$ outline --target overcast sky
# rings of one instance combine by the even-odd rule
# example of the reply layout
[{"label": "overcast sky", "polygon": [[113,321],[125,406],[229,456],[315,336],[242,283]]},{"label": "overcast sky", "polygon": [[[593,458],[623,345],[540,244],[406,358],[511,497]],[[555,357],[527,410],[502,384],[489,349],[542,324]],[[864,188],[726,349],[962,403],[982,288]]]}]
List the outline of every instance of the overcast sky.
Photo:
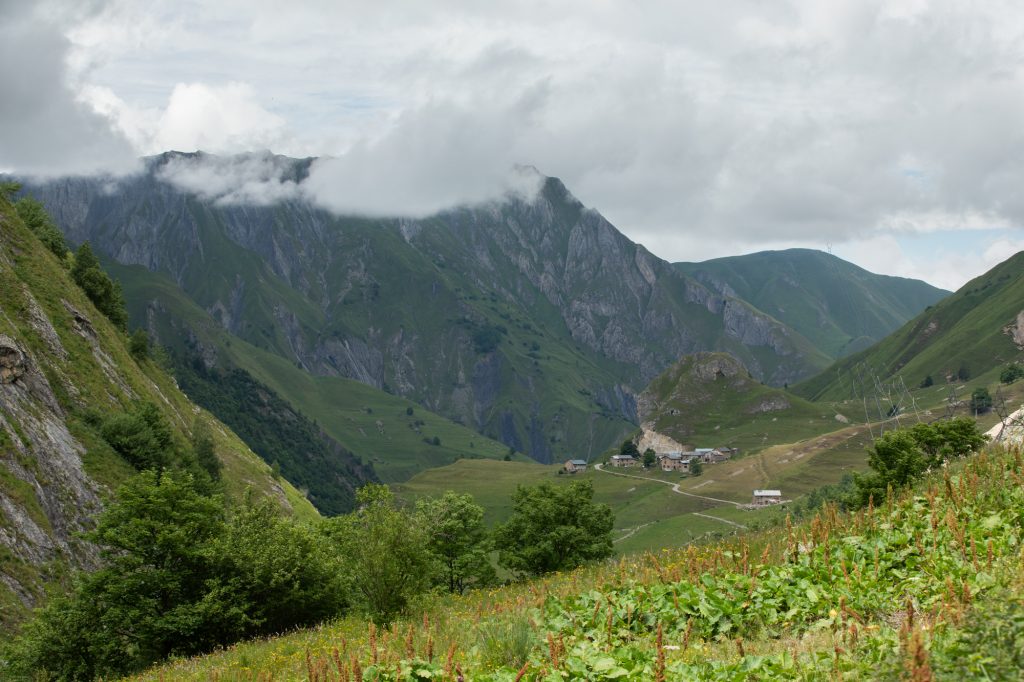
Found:
[{"label": "overcast sky", "polygon": [[[333,156],[315,175],[308,192],[333,210],[417,216],[460,202],[483,200],[519,186],[513,167],[525,163],[564,180],[574,194],[657,255],[670,260],[694,260],[788,246],[828,249],[873,271],[916,277],[952,289],[1024,247],[1024,7],[1017,2],[841,1],[630,2],[594,1],[280,0],[0,2],[0,170],[41,174],[131,171],[138,156],[168,150],[230,152],[264,149],[295,156]],[[265,169],[245,168],[220,180],[246,184],[237,197],[293,191],[274,184],[264,193]],[[204,175],[192,183],[198,190],[217,184]]]}]

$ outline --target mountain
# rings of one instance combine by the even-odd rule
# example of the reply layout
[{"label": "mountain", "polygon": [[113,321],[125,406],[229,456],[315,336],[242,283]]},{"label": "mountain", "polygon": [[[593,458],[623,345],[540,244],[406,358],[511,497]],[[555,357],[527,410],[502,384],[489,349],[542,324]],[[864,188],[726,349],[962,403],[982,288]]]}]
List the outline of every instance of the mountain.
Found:
[{"label": "mountain", "polygon": [[[154,359],[137,359],[128,350],[128,338],[100,312],[71,278],[66,267],[18,217],[9,201],[0,193],[0,627],[9,626],[42,600],[45,592],[69,577],[71,569],[97,566],[98,549],[80,537],[117,486],[136,471],[113,443],[132,444],[131,418],[141,414],[183,462],[192,449],[187,445],[200,427],[207,429],[215,456],[223,467],[220,476],[229,503],[240,504],[251,490],[257,497],[271,499],[286,512],[310,519],[318,515],[299,491],[274,473],[232,431],[189,401],[166,371]],[[105,429],[115,422],[125,440],[112,440]],[[145,444],[162,442],[155,436]]]},{"label": "mountain", "polygon": [[806,249],[790,249],[715,259],[699,263],[675,263],[676,267],[719,293],[740,298],[797,331],[830,357],[840,358],[878,342],[927,307],[936,303],[950,293],[918,280],[874,274],[828,253]]},{"label": "mountain", "polygon": [[[568,454],[589,458],[635,427],[635,393],[680,355],[701,350],[724,350],[741,359],[756,378],[778,385],[808,377],[830,360],[801,335],[740,299],[715,292],[627,239],[595,211],[583,207],[556,178],[538,178],[541,190],[533,197],[508,196],[504,201],[451,210],[422,220],[336,216],[299,197],[241,204],[203,198],[173,182],[167,169],[200,167],[213,157],[170,153],[146,160],[146,172],[120,180],[72,178],[27,187],[51,210],[73,243],[87,241],[114,260],[164,274],[226,331],[316,377],[347,377],[414,402],[545,463]],[[300,181],[311,161],[264,157]]]},{"label": "mountain", "polygon": [[854,397],[856,384],[861,381],[886,380],[899,376],[908,387],[920,386],[930,376],[935,384],[960,379],[988,377],[993,382],[1003,366],[1021,359],[1024,346],[1024,252],[1019,252],[981,276],[973,279],[952,295],[931,306],[888,337],[871,347],[840,361],[817,376],[794,387],[796,393],[813,400],[838,400]]},{"label": "mountain", "polygon": [[[129,293],[129,313],[169,355],[179,382],[192,399],[218,414],[268,462],[278,462],[288,479],[309,488],[310,498],[322,512],[347,511],[348,495],[344,509],[324,505],[323,495],[336,496],[339,482],[324,474],[339,467],[330,454],[341,448],[343,457],[357,458],[361,476],[350,470],[347,480],[404,480],[420,470],[446,465],[460,459],[511,457],[524,460],[507,447],[406,400],[354,380],[331,376],[314,376],[278,355],[256,347],[223,329],[206,311],[196,305],[166,276],[143,268],[109,263],[109,268]],[[275,396],[287,416],[286,422],[313,420],[330,447],[316,460],[301,455],[309,445],[301,442],[297,458],[288,456],[296,444],[280,438],[265,440],[266,409],[251,410],[252,396]],[[342,493],[348,488],[342,479]],[[279,426],[270,433],[281,433]]]},{"label": "mountain", "polygon": [[684,356],[652,381],[639,398],[638,405],[646,441],[665,436],[691,448],[728,446],[738,448],[744,454],[778,443],[791,443],[843,427],[833,414],[783,389],[767,386],[754,379],[744,365],[728,353],[705,353]]}]

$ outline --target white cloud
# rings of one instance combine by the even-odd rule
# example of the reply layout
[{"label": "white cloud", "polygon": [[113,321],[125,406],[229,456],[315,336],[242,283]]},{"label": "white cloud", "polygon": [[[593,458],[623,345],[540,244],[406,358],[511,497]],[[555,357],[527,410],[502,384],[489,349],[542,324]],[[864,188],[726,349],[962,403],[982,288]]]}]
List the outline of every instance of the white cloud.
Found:
[{"label": "white cloud", "polygon": [[[268,147],[281,154],[333,156],[317,166],[310,189],[335,211],[417,214],[503,192],[511,165],[524,162],[563,179],[578,197],[663,258],[681,260],[788,244],[866,244],[880,236],[931,233],[937,241],[951,230],[1024,226],[1024,140],[1019,123],[1024,115],[1024,9],[1007,0],[978,3],[967,0],[776,0],[759,4],[735,0],[703,5],[656,0],[640,9],[632,3],[415,1],[380,2],[297,0],[283,13],[278,2],[244,0],[113,0],[62,23],[72,46],[55,50],[65,63],[68,88],[98,113],[93,122],[117,121],[120,142],[127,138],[139,154],[178,148],[227,152]],[[73,5],[49,0],[50,16],[64,16]]]},{"label": "white cloud", "polygon": [[245,204],[254,205],[267,205],[287,200],[296,199],[302,196],[289,159],[267,153],[257,153],[239,156],[223,157],[210,155],[172,157],[157,169],[156,174],[158,178],[203,198],[221,205]]},{"label": "white cloud", "polygon": [[110,120],[83,104],[76,95],[74,83],[68,80],[64,61],[71,48],[60,26],[36,14],[33,8],[11,3],[0,6],[0,167],[26,174],[44,175],[56,173],[87,174],[100,171],[125,171],[135,167],[135,154],[127,140],[115,131]]}]

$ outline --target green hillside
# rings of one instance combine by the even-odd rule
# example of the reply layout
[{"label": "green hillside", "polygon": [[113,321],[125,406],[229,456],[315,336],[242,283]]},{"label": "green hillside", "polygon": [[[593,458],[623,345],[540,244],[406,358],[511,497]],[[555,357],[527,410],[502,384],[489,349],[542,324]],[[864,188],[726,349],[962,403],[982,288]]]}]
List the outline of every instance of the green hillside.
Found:
[{"label": "green hillside", "polygon": [[1022,357],[1021,348],[1024,343],[1020,314],[1024,308],[1024,252],[1015,255],[983,275],[970,281],[954,294],[927,309],[888,337],[870,348],[842,360],[820,374],[794,387],[794,392],[811,400],[840,400],[852,398],[864,392],[863,384],[870,384],[872,376],[884,381],[899,376],[908,388],[917,388],[930,376],[936,387],[933,391],[943,392],[940,386],[948,381],[969,380],[979,384],[995,382],[1002,367]]},{"label": "green hillside", "polygon": [[102,314],[69,275],[68,256],[61,261],[21,222],[9,201],[0,194],[0,503],[0,625],[8,626],[42,601],[47,589],[57,593],[72,569],[97,565],[96,550],[78,535],[91,527],[93,515],[100,510],[114,489],[137,471],[111,444],[105,429],[112,419],[140,413],[142,404],[152,411],[149,418],[166,427],[170,446],[185,462],[195,430],[204,423],[216,458],[224,467],[219,476],[230,505],[242,502],[251,491],[258,498],[268,498],[293,515],[307,519],[318,518],[315,509],[292,485],[272,472],[230,429],[190,402],[156,360],[131,355],[127,337]]},{"label": "green hillside", "polygon": [[793,442],[839,429],[844,425],[828,407],[814,404],[786,390],[767,386],[751,378],[744,365],[730,355],[722,353],[699,353],[684,357],[653,380],[639,400],[641,419],[645,427],[693,447],[735,447],[745,454],[758,451],[766,446]]},{"label": "green hillside", "polygon": [[174,661],[134,678],[198,680],[263,675],[278,679],[306,679],[340,669],[342,677],[399,681],[418,679],[539,682],[556,679],[619,680],[670,680],[991,679],[1016,679],[1021,668],[1022,617],[1020,548],[1024,533],[1019,511],[1024,501],[1020,456],[996,449],[932,474],[918,488],[857,513],[842,513],[831,505],[809,521],[679,550],[640,555],[528,582],[434,601],[382,632],[355,615],[322,627],[243,644],[204,657]]},{"label": "green hillside", "polygon": [[879,341],[928,306],[936,303],[950,293],[918,280],[874,274],[828,253],[806,249],[790,249],[714,259],[698,263],[675,263],[677,268],[716,290],[730,292],[791,327],[809,340],[819,349],[834,358],[842,357]]},{"label": "green hillside", "polygon": [[[510,448],[413,403],[354,380],[310,374],[279,355],[250,344],[225,330],[185,295],[169,278],[140,267],[111,264],[110,268],[124,284],[132,321],[147,326],[175,360],[176,373],[184,388],[199,401],[216,393],[218,371],[241,370],[259,385],[281,397],[346,451],[331,453],[329,459],[342,461],[352,457],[385,481],[402,481],[422,470],[442,466],[464,458],[500,459],[509,455],[525,460],[522,454],[510,453]],[[305,461],[293,475],[294,481],[324,476],[325,462]],[[360,480],[373,480],[369,472],[354,477],[351,465],[340,469],[351,481],[337,480],[329,488],[348,487]],[[233,402],[230,396],[223,399],[212,398],[210,409],[230,410]],[[269,461],[280,460],[280,453],[269,450],[260,454]],[[338,461],[330,461],[327,466],[339,467]]]}]

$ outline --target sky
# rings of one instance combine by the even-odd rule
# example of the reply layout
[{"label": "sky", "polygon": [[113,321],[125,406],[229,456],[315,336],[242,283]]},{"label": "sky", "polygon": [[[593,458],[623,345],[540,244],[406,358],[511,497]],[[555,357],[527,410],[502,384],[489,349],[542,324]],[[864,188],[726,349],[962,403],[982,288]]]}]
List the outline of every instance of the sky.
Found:
[{"label": "sky", "polygon": [[416,216],[531,189],[523,164],[560,178],[578,198],[661,258],[687,261],[797,246],[827,250],[875,272],[919,278],[951,290],[1024,247],[1024,6],[1011,1],[721,0],[716,2],[581,0],[376,0],[221,0],[206,2],[183,0],[0,0],[0,171],[39,175],[137,172],[139,157],[172,149],[227,154],[258,150],[323,158],[302,188],[279,180],[274,165],[257,161],[183,168],[167,179],[219,200],[267,202],[298,193],[338,213]]}]

